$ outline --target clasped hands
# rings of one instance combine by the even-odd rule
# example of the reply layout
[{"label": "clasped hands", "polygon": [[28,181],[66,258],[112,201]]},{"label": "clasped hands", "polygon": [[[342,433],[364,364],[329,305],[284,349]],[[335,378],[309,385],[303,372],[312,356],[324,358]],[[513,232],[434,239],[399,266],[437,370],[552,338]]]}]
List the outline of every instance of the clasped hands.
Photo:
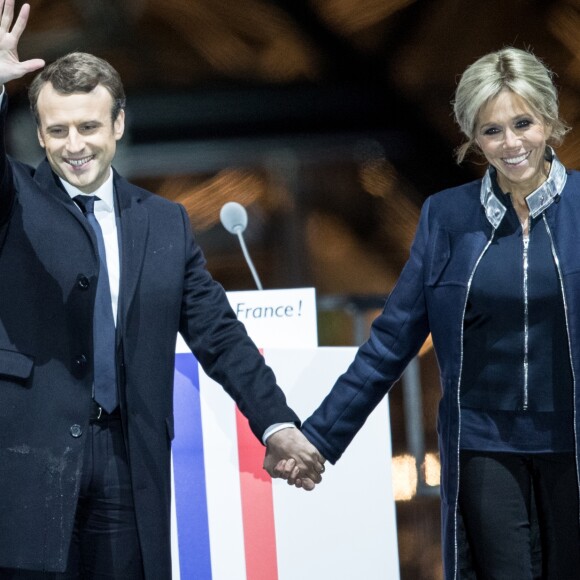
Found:
[{"label": "clasped hands", "polygon": [[266,443],[267,448],[263,466],[271,477],[285,479],[291,485],[310,491],[322,480],[322,474],[325,469],[324,464],[326,460],[319,452],[297,428],[287,428],[276,432],[269,436]]}]

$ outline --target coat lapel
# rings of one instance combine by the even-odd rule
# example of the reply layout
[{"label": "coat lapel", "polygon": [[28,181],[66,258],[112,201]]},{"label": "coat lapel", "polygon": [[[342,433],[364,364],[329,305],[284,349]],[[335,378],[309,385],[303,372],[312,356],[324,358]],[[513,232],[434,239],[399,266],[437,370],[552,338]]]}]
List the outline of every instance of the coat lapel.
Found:
[{"label": "coat lapel", "polygon": [[59,178],[52,170],[48,161],[45,159],[37,168],[34,174],[34,179],[41,189],[61,203],[82,223],[85,221],[75,204],[63,187]]},{"label": "coat lapel", "polygon": [[119,216],[121,240],[120,262],[121,268],[121,274],[119,304],[119,323],[123,329],[126,317],[133,300],[142,269],[149,227],[148,211],[142,206],[142,192],[122,178],[115,172],[114,177],[115,190],[119,206]]},{"label": "coat lapel", "polygon": [[[149,226],[148,212],[142,205],[142,190],[132,185],[114,171],[114,183],[119,209],[118,225],[120,229],[120,257],[121,277],[119,297],[119,322],[122,329],[128,311],[133,300],[142,269]],[[86,232],[88,236],[92,239],[90,227],[68,194],[62,187],[58,178],[51,169],[50,164],[46,160],[38,166],[34,176],[35,181],[49,194],[65,207]]]},{"label": "coat lapel", "polygon": [[97,258],[97,249],[96,242],[93,231],[84,217],[63,187],[59,178],[52,170],[46,158],[37,168],[34,174],[34,181],[38,184],[42,191],[46,193],[64,207],[82,228],[88,237]]}]

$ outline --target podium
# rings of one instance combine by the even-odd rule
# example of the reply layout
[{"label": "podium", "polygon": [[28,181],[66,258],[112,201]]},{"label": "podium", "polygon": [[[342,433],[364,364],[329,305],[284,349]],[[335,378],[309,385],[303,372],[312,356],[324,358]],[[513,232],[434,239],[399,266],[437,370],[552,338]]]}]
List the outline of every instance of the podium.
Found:
[{"label": "podium", "polygon": [[[399,574],[395,512],[391,478],[391,447],[388,402],[386,397],[374,411],[341,460],[334,466],[328,464],[322,484],[311,492],[295,489],[282,480],[271,480],[262,467],[264,448],[250,431],[247,422],[221,387],[204,374],[192,354],[180,343],[176,357],[175,386],[175,439],[173,445],[173,510],[172,519],[173,579],[189,580],[307,580],[398,579]],[[234,311],[247,317],[246,327],[274,371],[291,407],[304,419],[312,413],[354,357],[356,348],[317,347],[314,289],[293,290],[228,293]]]}]

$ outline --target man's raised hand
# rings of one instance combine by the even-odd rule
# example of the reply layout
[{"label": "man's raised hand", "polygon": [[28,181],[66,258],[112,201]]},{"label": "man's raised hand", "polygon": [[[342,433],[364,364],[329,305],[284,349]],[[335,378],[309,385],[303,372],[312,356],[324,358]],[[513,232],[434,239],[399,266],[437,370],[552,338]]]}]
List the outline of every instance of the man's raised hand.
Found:
[{"label": "man's raised hand", "polygon": [[46,63],[41,59],[33,59],[21,62],[19,61],[18,52],[18,45],[20,38],[26,27],[30,10],[30,4],[24,4],[21,9],[16,20],[13,25],[15,0],[0,0],[0,85],[4,85],[5,83],[18,78],[43,67]]}]

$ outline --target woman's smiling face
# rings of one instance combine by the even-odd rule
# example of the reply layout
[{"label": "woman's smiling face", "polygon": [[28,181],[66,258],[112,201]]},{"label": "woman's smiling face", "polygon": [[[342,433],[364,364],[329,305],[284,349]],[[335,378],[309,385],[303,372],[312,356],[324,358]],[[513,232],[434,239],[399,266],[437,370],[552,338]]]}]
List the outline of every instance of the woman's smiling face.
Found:
[{"label": "woman's smiling face", "polygon": [[538,188],[546,180],[549,170],[549,165],[545,160],[546,143],[551,134],[551,128],[532,108],[524,98],[504,88],[496,97],[486,103],[479,111],[475,135],[475,140],[489,163],[496,168],[498,183],[504,192],[526,195]]}]

